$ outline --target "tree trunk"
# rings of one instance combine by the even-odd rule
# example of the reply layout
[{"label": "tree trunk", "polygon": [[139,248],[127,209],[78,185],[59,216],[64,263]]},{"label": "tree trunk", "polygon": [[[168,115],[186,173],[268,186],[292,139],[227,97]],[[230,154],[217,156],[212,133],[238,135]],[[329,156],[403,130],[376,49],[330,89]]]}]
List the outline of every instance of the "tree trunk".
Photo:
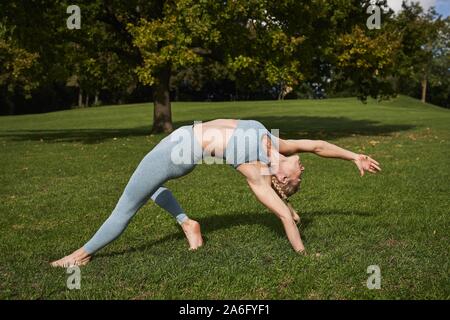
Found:
[{"label": "tree trunk", "polygon": [[280,90],[278,96],[278,100],[284,100],[285,94],[285,86],[283,82],[281,82],[280,86]]},{"label": "tree trunk", "polygon": [[422,103],[426,103],[426,99],[427,83],[427,79],[425,78],[424,77],[421,81],[422,92],[421,95],[421,101]]},{"label": "tree trunk", "polygon": [[399,92],[399,77],[395,76],[394,75],[393,82],[394,92]]},{"label": "tree trunk", "polygon": [[86,97],[86,101],[85,106],[88,107],[89,107],[89,94],[87,94]]},{"label": "tree trunk", "polygon": [[162,70],[158,75],[158,83],[154,85],[153,89],[154,91],[153,95],[154,101],[154,112],[152,133],[160,133],[162,132],[169,133],[173,131],[171,113],[170,92],[169,88],[170,74],[170,68],[168,67]]},{"label": "tree trunk", "polygon": [[5,98],[6,109],[7,115],[14,115],[15,113],[15,104],[9,98],[7,94]]},{"label": "tree trunk", "polygon": [[175,94],[174,101],[178,101],[179,99],[179,90],[177,85],[175,88]]},{"label": "tree trunk", "polygon": [[78,107],[81,108],[83,107],[83,92],[81,88],[79,88],[78,101]]},{"label": "tree trunk", "polygon": [[97,106],[99,101],[99,95],[97,91],[95,94],[94,101],[94,105]]}]

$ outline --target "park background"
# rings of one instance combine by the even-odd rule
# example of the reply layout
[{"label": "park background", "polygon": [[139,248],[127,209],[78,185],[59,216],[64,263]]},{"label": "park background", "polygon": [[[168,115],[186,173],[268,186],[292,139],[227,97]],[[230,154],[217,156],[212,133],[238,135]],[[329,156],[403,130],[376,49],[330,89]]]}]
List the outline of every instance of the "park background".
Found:
[{"label": "park background", "polygon": [[[449,164],[449,13],[446,3],[435,0],[436,9],[427,1],[388,8],[389,1],[265,1],[261,0],[199,1],[51,1],[39,0],[0,2],[0,114],[0,160],[2,164],[0,185],[0,299],[110,298],[135,299],[384,299],[449,299]],[[227,166],[200,166],[191,174],[168,185],[189,215],[202,223],[206,246],[195,252],[187,252],[187,244],[174,221],[152,203],[143,207],[121,238],[103,250],[82,271],[81,290],[68,290],[66,270],[49,268],[48,262],[71,252],[88,240],[110,213],[135,167],[146,153],[173,129],[196,121],[218,118],[257,119],[269,128],[280,129],[281,138],[322,139],[357,152],[369,154],[382,164],[383,173],[361,177],[351,163],[323,159],[307,154],[301,156],[306,169],[301,192],[291,199],[303,219],[300,228],[309,255],[305,257],[293,253],[277,219],[256,202],[241,177]],[[382,276],[381,290],[369,290],[366,285],[369,265],[379,265]],[[81,10],[81,29],[69,29],[67,8],[75,3]],[[381,28],[369,29],[367,7],[374,4],[381,9]]]}]

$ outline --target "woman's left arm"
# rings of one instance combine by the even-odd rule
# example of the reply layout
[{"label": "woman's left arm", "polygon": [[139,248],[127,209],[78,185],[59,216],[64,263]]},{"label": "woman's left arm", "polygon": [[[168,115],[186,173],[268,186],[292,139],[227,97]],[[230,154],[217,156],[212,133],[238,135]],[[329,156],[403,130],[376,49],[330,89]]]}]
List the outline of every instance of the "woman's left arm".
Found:
[{"label": "woman's left arm", "polygon": [[247,178],[247,182],[252,191],[260,202],[277,216],[281,221],[285,230],[286,235],[294,250],[299,253],[305,253],[305,249],[297,226],[293,218],[289,208],[276,193],[271,186],[270,177],[261,175],[261,167],[267,166],[260,163],[244,163],[239,166],[237,170]]}]

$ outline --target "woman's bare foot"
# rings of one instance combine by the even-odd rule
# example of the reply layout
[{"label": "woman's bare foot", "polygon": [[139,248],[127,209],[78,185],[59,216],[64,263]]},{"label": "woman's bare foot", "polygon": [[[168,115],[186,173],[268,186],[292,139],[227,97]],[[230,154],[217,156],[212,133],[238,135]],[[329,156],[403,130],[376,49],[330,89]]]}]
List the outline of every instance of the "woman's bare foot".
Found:
[{"label": "woman's bare foot", "polygon": [[67,268],[73,266],[80,266],[85,265],[90,261],[91,257],[84,249],[85,248],[80,248],[71,254],[60,259],[55,261],[51,262],[51,266],[56,267],[60,267]]},{"label": "woman's bare foot", "polygon": [[200,228],[200,224],[196,221],[191,219],[188,219],[184,222],[183,222],[181,226],[187,238],[188,242],[189,242],[190,250],[194,250],[202,246],[203,245],[203,241]]}]

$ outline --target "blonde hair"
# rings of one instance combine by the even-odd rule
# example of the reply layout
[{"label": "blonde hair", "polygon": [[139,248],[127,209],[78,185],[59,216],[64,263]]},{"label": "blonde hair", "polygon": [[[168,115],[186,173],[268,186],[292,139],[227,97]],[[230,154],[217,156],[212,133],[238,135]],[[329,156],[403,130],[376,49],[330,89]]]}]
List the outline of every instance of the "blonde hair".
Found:
[{"label": "blonde hair", "polygon": [[278,195],[285,203],[293,215],[298,214],[296,211],[289,202],[289,201],[288,197],[294,194],[298,191],[299,187],[299,184],[295,185],[293,185],[289,183],[284,184],[280,184],[280,183],[275,176],[271,176],[271,183],[272,187]]},{"label": "blonde hair", "polygon": [[275,176],[271,176],[271,183],[272,187],[276,192],[282,200],[288,202],[288,197],[294,194],[298,191],[299,185],[299,184],[294,185],[289,183],[284,184],[280,184],[280,183]]}]

